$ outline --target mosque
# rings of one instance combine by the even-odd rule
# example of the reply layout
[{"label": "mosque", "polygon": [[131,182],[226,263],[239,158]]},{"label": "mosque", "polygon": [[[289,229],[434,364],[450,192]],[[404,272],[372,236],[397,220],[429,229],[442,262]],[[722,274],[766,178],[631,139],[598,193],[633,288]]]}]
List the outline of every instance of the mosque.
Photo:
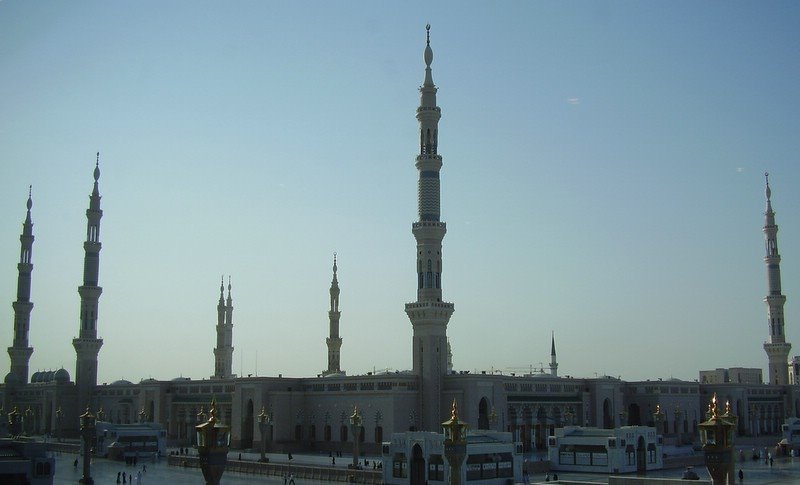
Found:
[{"label": "mosque", "polygon": [[98,337],[99,268],[101,207],[99,153],[93,175],[94,182],[88,207],[83,282],[78,291],[81,299],[79,336],[72,341],[76,354],[74,381],[66,369],[35,373],[29,378],[29,361],[34,349],[28,339],[31,313],[32,249],[34,241],[30,193],[22,232],[12,345],[8,349],[11,367],[0,389],[3,407],[0,424],[14,407],[25,419],[25,429],[32,433],[78,435],[78,417],[87,407],[111,423],[152,422],[163,425],[170,445],[192,445],[194,428],[214,396],[222,421],[232,427],[232,447],[243,449],[259,446],[261,435],[258,417],[264,411],[272,420],[265,430],[270,451],[348,451],[354,438],[349,420],[355,403],[363,418],[358,438],[364,451],[376,455],[392,433],[411,430],[439,432],[455,399],[462,419],[473,429],[510,432],[526,451],[545,448],[547,437],[566,424],[610,428],[631,425],[654,425],[667,441],[691,443],[713,392],[730,403],[738,417],[739,435],[778,434],[785,417],[800,417],[800,387],[796,386],[800,360],[788,361],[791,346],[785,338],[777,231],[768,178],[766,188],[765,236],[768,283],[767,307],[769,335],[764,347],[768,357],[768,384],[762,381],[761,370],[736,368],[701,371],[699,381],[659,380],[631,382],[608,376],[584,379],[559,376],[554,338],[551,343],[550,373],[524,375],[463,372],[452,368],[446,328],[456,306],[442,298],[443,243],[447,227],[440,214],[440,172],[444,162],[438,148],[438,126],[441,114],[432,73],[433,54],[429,30],[424,53],[425,71],[416,117],[419,123],[419,150],[415,165],[418,172],[418,220],[411,225],[416,244],[417,300],[404,306],[412,327],[412,371],[347,376],[340,367],[339,303],[340,295],[335,256],[330,291],[328,366],[318,377],[301,378],[236,376],[232,373],[233,339],[233,302],[230,283],[221,285],[217,311],[217,341],[214,356],[214,376],[203,380],[179,378],[168,381],[146,379],[137,383],[121,380],[109,384],[97,385],[98,355],[104,341]]}]

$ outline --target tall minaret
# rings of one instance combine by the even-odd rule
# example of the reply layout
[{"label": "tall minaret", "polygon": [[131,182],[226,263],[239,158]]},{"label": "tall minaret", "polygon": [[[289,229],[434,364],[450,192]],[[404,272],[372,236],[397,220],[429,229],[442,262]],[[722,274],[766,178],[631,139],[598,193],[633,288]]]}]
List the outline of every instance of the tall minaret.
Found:
[{"label": "tall minaret", "polygon": [[769,383],[773,385],[788,385],[788,356],[792,345],[785,341],[783,309],[786,299],[781,290],[780,265],[781,258],[778,251],[777,240],[778,227],[775,222],[775,214],[771,205],[771,191],[768,178],[768,173],[765,173],[766,181],[766,195],[767,203],[765,215],[765,224],[763,229],[766,245],[766,253],[764,260],[767,266],[768,289],[769,293],[764,299],[767,306],[768,315],[769,337],[768,341],[764,343],[764,348],[768,356],[769,364]]},{"label": "tall minaret", "polygon": [[551,361],[549,366],[550,370],[551,376],[556,377],[558,376],[557,372],[558,366],[556,355],[556,351],[554,337],[554,332],[551,332]]},{"label": "tall minaret", "polygon": [[233,327],[232,318],[233,307],[232,302],[230,276],[229,279],[227,300],[224,299],[224,276],[221,281],[220,290],[220,297],[218,305],[217,346],[214,350],[215,362],[215,374],[211,378],[228,378],[235,377],[232,372],[232,355],[234,349],[232,345],[232,331]]},{"label": "tall minaret", "polygon": [[98,285],[99,277],[99,254],[101,249],[100,236],[100,221],[103,214],[100,208],[101,197],[99,193],[98,184],[100,173],[98,151],[94,177],[94,185],[90,200],[89,207],[86,212],[87,220],[87,238],[84,244],[85,255],[84,264],[83,285],[78,288],[81,299],[79,337],[72,340],[77,355],[75,380],[78,393],[78,410],[82,410],[91,404],[91,394],[97,383],[98,359],[98,354],[104,340],[97,338],[98,301],[103,289]]},{"label": "tall minaret", "polygon": [[448,358],[447,326],[454,309],[454,304],[442,301],[442,241],[446,232],[446,224],[440,220],[440,188],[439,173],[442,166],[442,158],[438,153],[438,123],[442,113],[436,102],[437,89],[432,80],[431,64],[433,59],[428,24],[427,29],[427,43],[424,53],[424,59],[426,66],[424,83],[420,88],[421,102],[416,115],[420,125],[420,152],[417,156],[415,165],[419,172],[418,187],[418,205],[419,221],[412,224],[412,231],[417,243],[416,269],[418,286],[416,302],[406,304],[405,309],[413,328],[413,372],[419,376],[419,402],[420,430],[439,431],[440,423],[447,417],[442,411],[442,377],[446,374]]},{"label": "tall minaret", "polygon": [[32,202],[31,193],[32,187],[29,187],[29,196],[27,200],[27,214],[20,237],[21,245],[20,261],[18,267],[17,300],[11,304],[14,310],[14,332],[13,345],[8,348],[11,363],[10,374],[16,375],[16,383],[24,384],[28,382],[29,370],[29,361],[34,349],[29,346],[29,335],[30,315],[34,305],[30,300],[31,286],[31,279],[33,267],[32,260],[32,247],[34,240],[31,214]]},{"label": "tall minaret", "polygon": [[329,331],[329,336],[326,340],[328,351],[328,367],[326,371],[323,371],[323,375],[341,373],[340,364],[340,350],[342,343],[339,333],[339,322],[341,313],[339,310],[339,297],[340,291],[337,278],[337,267],[336,254],[334,254],[333,277],[330,289]]}]

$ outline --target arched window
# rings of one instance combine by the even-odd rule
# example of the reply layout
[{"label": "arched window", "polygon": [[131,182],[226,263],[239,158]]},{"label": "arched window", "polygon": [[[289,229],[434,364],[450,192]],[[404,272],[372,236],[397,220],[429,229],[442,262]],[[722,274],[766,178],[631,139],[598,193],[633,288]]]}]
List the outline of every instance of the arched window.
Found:
[{"label": "arched window", "polygon": [[348,440],[348,429],[346,425],[342,425],[340,429],[340,441],[343,442],[347,442]]}]

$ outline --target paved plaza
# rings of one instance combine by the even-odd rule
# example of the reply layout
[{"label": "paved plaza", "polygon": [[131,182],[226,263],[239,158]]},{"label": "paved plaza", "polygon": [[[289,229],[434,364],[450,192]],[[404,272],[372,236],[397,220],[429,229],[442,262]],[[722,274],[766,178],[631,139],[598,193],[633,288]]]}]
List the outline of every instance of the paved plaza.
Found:
[{"label": "paved plaza", "polygon": [[[204,484],[200,469],[186,469],[168,465],[166,458],[156,461],[140,461],[137,466],[126,466],[124,463],[102,459],[94,459],[92,466],[92,476],[98,485],[115,485],[118,471],[134,476],[133,485],[146,484]],[[775,460],[772,466],[760,461],[747,460],[736,464],[737,470],[742,469],[745,477],[744,485],[800,484],[800,458],[781,458]],[[75,484],[82,477],[82,461],[75,469],[73,463],[77,455],[66,453],[56,454],[56,465],[55,484]],[[281,477],[256,476],[230,472],[225,472],[220,483],[231,485],[259,483],[281,485],[285,482]],[[326,455],[308,455],[294,454],[292,462],[296,464],[330,466],[330,458]],[[558,473],[559,479],[603,483],[607,483],[606,475],[577,473]],[[680,478],[683,469],[670,469],[649,473],[647,477],[672,478]],[[272,463],[284,463],[288,461],[286,455],[268,454]],[[347,455],[336,460],[338,468],[345,468],[349,461]],[[693,467],[702,479],[708,479],[707,473],[703,467]],[[545,474],[530,477],[533,483],[544,483]],[[258,454],[242,453],[243,459],[258,460]],[[296,480],[297,484],[306,483],[321,483],[310,480]],[[141,471],[146,465],[146,472],[142,472],[140,481],[136,481],[137,473]],[[231,452],[228,459],[237,459],[239,452]]]}]

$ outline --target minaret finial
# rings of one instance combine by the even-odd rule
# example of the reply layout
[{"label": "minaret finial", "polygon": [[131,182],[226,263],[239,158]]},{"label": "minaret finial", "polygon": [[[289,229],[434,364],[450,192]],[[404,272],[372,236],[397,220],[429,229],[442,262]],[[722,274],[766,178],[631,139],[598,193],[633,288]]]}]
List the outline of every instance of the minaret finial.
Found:
[{"label": "minaret finial", "polygon": [[765,172],[766,190],[765,188],[766,194],[766,196],[768,200],[769,201],[771,197],[771,190],[769,184],[769,173]]},{"label": "minaret finial", "polygon": [[231,286],[231,276],[229,275],[228,292],[230,296]]},{"label": "minaret finial", "polygon": [[334,277],[336,276],[337,270],[337,254],[338,253],[334,252],[334,260],[333,269]]},{"label": "minaret finial", "polygon": [[99,165],[99,150],[96,154],[96,167],[94,171],[94,178],[95,182],[97,182],[99,178],[100,174]]},{"label": "minaret finial", "polygon": [[29,212],[32,208],[32,185],[29,185],[29,196],[27,202],[27,209]]},{"label": "minaret finial", "polygon": [[[424,60],[428,69],[430,67],[433,60],[433,53],[432,49],[430,45],[430,23],[426,27],[426,36],[427,40],[426,47],[424,51]],[[426,71],[426,76],[425,85],[433,85],[432,78],[430,78],[430,71]]]}]

